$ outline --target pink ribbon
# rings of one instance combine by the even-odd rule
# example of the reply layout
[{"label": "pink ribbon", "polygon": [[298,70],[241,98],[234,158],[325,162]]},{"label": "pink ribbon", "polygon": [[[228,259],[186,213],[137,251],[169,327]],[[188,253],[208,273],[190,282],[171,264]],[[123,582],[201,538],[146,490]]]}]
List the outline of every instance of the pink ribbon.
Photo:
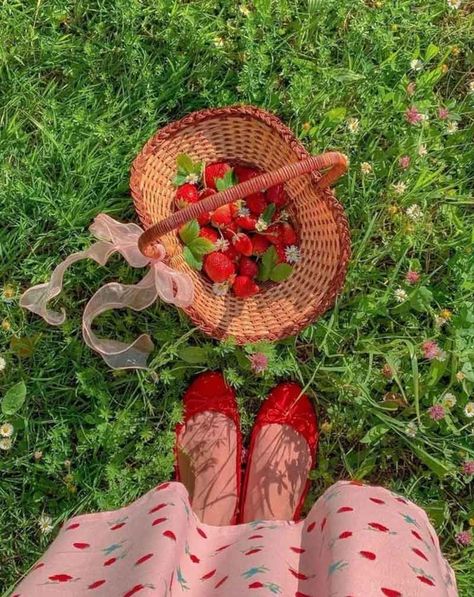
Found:
[{"label": "pink ribbon", "polygon": [[63,308],[60,312],[49,310],[46,303],[61,293],[64,273],[70,265],[82,259],[91,258],[101,265],[105,265],[111,255],[118,251],[132,267],[139,268],[149,265],[150,269],[141,281],[135,285],[125,285],[114,282],[106,284],[95,293],[86,306],[83,316],[82,327],[84,340],[89,347],[98,352],[110,367],[114,369],[139,368],[146,369],[146,361],[154,346],[149,335],[143,334],[129,344],[110,339],[99,338],[92,331],[92,322],[100,314],[108,310],[128,307],[136,311],[140,311],[148,307],[159,297],[164,301],[185,308],[193,303],[193,285],[190,277],[167,266],[162,260],[166,254],[164,247],[159,245],[160,258],[151,260],[144,256],[138,248],[138,238],[144,231],[137,225],[132,223],[126,224],[118,222],[105,214],[99,214],[90,227],[90,231],[99,240],[86,250],[72,254],[56,267],[49,282],[31,287],[19,298],[21,306],[39,315],[51,325],[61,325],[67,317]]}]

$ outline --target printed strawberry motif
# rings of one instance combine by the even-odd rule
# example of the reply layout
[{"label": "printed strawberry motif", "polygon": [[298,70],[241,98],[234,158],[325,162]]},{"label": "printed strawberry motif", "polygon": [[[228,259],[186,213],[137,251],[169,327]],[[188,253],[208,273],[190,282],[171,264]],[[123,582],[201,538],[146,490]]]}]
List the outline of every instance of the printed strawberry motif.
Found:
[{"label": "printed strawberry motif", "polygon": [[248,537],[248,540],[263,538],[263,535],[257,534],[253,535],[252,535]]},{"label": "printed strawberry motif", "polygon": [[413,530],[411,530],[411,534],[416,538],[421,541],[423,541],[422,537],[421,537],[417,531]]},{"label": "printed strawberry motif", "polygon": [[169,487],[170,483],[169,482],[165,482],[156,487],[155,491],[160,491],[165,489]]},{"label": "printed strawberry motif", "polygon": [[236,297],[241,298],[247,298],[256,294],[260,291],[259,286],[249,277],[247,276],[237,275],[233,283],[233,290]]},{"label": "printed strawberry motif", "polygon": [[117,559],[116,557],[112,557],[104,562],[103,566],[107,567],[113,564],[117,561]]},{"label": "printed strawberry motif", "polygon": [[290,567],[289,569],[288,567],[289,572],[296,578],[300,580],[307,580],[314,577],[316,575],[313,575],[309,576],[294,569]]},{"label": "printed strawberry motif", "polygon": [[345,507],[341,507],[337,510],[337,514],[338,513],[350,512],[354,510],[353,508],[348,506],[343,506]]},{"label": "printed strawberry motif", "polygon": [[435,585],[434,581],[427,577],[423,575],[416,576],[421,582],[430,586],[435,586]]},{"label": "printed strawberry motif", "polygon": [[245,554],[243,555],[247,556],[252,555],[261,551],[262,551],[262,548],[254,548],[249,550],[243,553]]},{"label": "printed strawberry motif", "polygon": [[266,198],[269,203],[274,203],[277,207],[281,207],[285,205],[288,201],[288,197],[286,193],[282,184],[280,184],[269,188],[266,192]]},{"label": "printed strawberry motif", "polygon": [[360,551],[359,554],[363,557],[372,561],[376,559],[376,554],[372,552],[368,551]]},{"label": "printed strawberry motif", "polygon": [[128,591],[125,593],[123,597],[131,597],[137,593],[147,587],[144,586],[146,585],[141,584],[137,584]]},{"label": "printed strawberry motif", "polygon": [[232,544],[228,544],[226,545],[225,545],[217,549],[216,548],[216,552],[219,552],[224,550],[228,548]]},{"label": "printed strawberry motif", "polygon": [[150,509],[148,513],[151,514],[156,512],[167,506],[167,504],[165,503],[161,503],[157,505]]},{"label": "printed strawberry motif", "polygon": [[176,537],[174,533],[170,530],[167,530],[163,532],[163,536],[164,536],[173,540],[174,541],[176,541]]},{"label": "printed strawberry motif", "polygon": [[216,589],[223,585],[226,580],[228,579],[228,576],[225,576],[216,584],[214,588]]},{"label": "printed strawberry motif", "polygon": [[316,525],[316,522],[313,522],[309,524],[307,528],[307,532],[312,532],[314,529]]},{"label": "printed strawberry motif", "polygon": [[290,547],[291,550],[296,553],[301,554],[299,553],[304,553],[306,550],[302,548],[298,547]]},{"label": "printed strawberry motif", "polygon": [[245,256],[250,256],[252,253],[252,243],[249,237],[244,233],[238,233],[232,238],[232,243],[235,249],[240,253]]},{"label": "printed strawberry motif", "polygon": [[252,237],[252,254],[258,256],[263,255],[269,246],[270,244],[266,237],[262,235],[257,234]]},{"label": "printed strawberry motif", "polygon": [[323,531],[325,527],[327,522],[327,518],[326,517],[322,520],[321,525],[321,531]]},{"label": "printed strawberry motif", "polygon": [[244,182],[261,174],[261,171],[255,168],[246,167],[238,165],[234,167],[234,172],[236,176],[239,183]]},{"label": "printed strawberry motif", "polygon": [[74,548],[82,550],[87,548],[90,547],[90,543],[76,542],[72,544]]},{"label": "printed strawberry motif", "polygon": [[154,554],[153,553],[149,553],[141,557],[136,561],[134,565],[136,566],[141,564],[147,561],[151,558],[152,558]]},{"label": "printed strawberry motif", "polygon": [[197,529],[196,529],[199,535],[204,538],[207,539],[207,535],[201,528],[197,527]]},{"label": "printed strawberry motif", "polygon": [[176,204],[179,209],[185,208],[199,200],[199,195],[197,187],[194,184],[186,183],[178,188],[176,192],[175,199]]},{"label": "printed strawberry motif", "polygon": [[233,218],[231,208],[229,205],[223,205],[215,210],[211,215],[211,222],[214,226],[219,228],[223,228],[227,226],[232,222]]},{"label": "printed strawberry motif", "polygon": [[235,265],[227,256],[221,253],[215,252],[207,255],[204,260],[204,270],[208,277],[214,282],[218,283],[226,281],[235,273]]},{"label": "printed strawberry motif", "polygon": [[396,590],[395,590],[388,588],[383,588],[382,586],[381,591],[386,597],[402,597],[402,593]]},{"label": "printed strawberry motif", "polygon": [[224,178],[227,172],[231,171],[232,169],[228,163],[222,162],[217,162],[212,164],[207,165],[204,169],[204,182],[205,186],[215,190],[217,189],[216,183],[218,179]]},{"label": "printed strawberry motif", "polygon": [[189,556],[192,562],[195,563],[200,563],[200,559],[195,555],[193,554],[189,554]]},{"label": "printed strawberry motif", "polygon": [[368,498],[374,503],[381,505],[386,503],[381,499],[372,497]]},{"label": "printed strawberry motif", "polygon": [[216,569],[214,569],[204,575],[200,578],[201,581],[210,579],[210,578],[214,576],[216,572]]},{"label": "printed strawberry motif", "polygon": [[41,562],[37,563],[32,569],[32,571],[36,570],[40,568],[44,567],[45,564]]},{"label": "printed strawberry motif", "polygon": [[152,522],[152,526],[156,526],[162,523],[167,520],[168,520],[167,517],[161,517],[156,519]]},{"label": "printed strawberry motif", "polygon": [[109,529],[113,531],[114,531],[119,529],[123,527],[126,523],[125,522],[121,522],[114,525]]},{"label": "printed strawberry motif", "polygon": [[258,217],[263,213],[267,205],[266,201],[265,196],[262,192],[257,192],[250,195],[245,198],[246,205],[252,214]]},{"label": "printed strawberry motif", "polygon": [[370,527],[376,530],[383,532],[388,532],[389,530],[390,529],[380,523],[372,522],[371,522],[367,525]]},{"label": "printed strawberry motif", "polygon": [[248,585],[249,590],[250,589],[254,589],[263,588],[264,586],[264,584],[259,581],[254,581],[254,582]]},{"label": "printed strawberry motif", "polygon": [[55,582],[67,582],[73,579],[72,575],[62,573],[64,574],[57,574],[49,576],[48,579]]},{"label": "printed strawberry motif", "polygon": [[428,559],[426,556],[420,549],[416,548],[412,548],[412,551],[417,555],[426,561],[428,561]]},{"label": "printed strawberry motif", "polygon": [[338,538],[341,539],[345,539],[350,537],[354,534],[350,531],[345,531],[341,533]]},{"label": "printed strawberry motif", "polygon": [[69,525],[65,530],[72,530],[77,528],[80,527],[80,523],[73,523]]},{"label": "printed strawberry motif", "polygon": [[257,264],[253,260],[245,256],[241,258],[239,265],[239,274],[247,277],[252,278],[256,277],[258,273],[258,268]]},{"label": "printed strawberry motif", "polygon": [[101,586],[106,583],[106,581],[105,579],[101,579],[94,582],[87,587],[89,589],[95,589]]}]

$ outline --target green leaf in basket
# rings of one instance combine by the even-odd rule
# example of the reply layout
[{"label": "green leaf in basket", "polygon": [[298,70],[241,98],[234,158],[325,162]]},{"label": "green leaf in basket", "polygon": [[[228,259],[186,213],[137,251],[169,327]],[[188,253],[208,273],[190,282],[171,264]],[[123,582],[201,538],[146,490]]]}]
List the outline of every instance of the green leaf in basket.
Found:
[{"label": "green leaf in basket", "polygon": [[276,208],[276,206],[274,203],[270,203],[265,209],[262,214],[261,217],[265,222],[268,226],[271,222],[271,220]]},{"label": "green leaf in basket", "polygon": [[189,174],[193,172],[194,164],[192,160],[187,154],[183,153],[179,154],[176,160],[179,170],[186,174]]},{"label": "green leaf in basket", "polygon": [[9,416],[14,415],[23,405],[25,401],[26,395],[26,384],[22,381],[16,384],[9,389],[2,400],[1,405],[1,410],[4,415]]},{"label": "green leaf in basket", "polygon": [[186,262],[190,267],[199,271],[202,269],[203,263],[201,258],[194,256],[192,252],[187,245],[183,249],[183,256]]},{"label": "green leaf in basket", "polygon": [[286,263],[280,263],[273,268],[270,273],[270,280],[276,282],[281,282],[285,280],[290,276],[293,271],[293,267]]},{"label": "green leaf in basket", "polygon": [[226,172],[223,178],[217,179],[216,180],[216,187],[218,191],[223,191],[235,185],[235,178],[233,170],[231,169]]},{"label": "green leaf in basket", "polygon": [[270,278],[270,274],[277,262],[278,257],[275,249],[273,245],[267,249],[263,255],[259,268],[258,280],[263,282],[268,280]]},{"label": "green leaf in basket", "polygon": [[188,245],[194,240],[198,238],[200,230],[199,223],[195,220],[191,220],[182,226],[179,230],[179,235],[184,244]]},{"label": "green leaf in basket", "polygon": [[215,244],[207,238],[202,237],[198,237],[191,241],[188,246],[191,251],[195,257],[199,257],[209,253],[215,250]]}]

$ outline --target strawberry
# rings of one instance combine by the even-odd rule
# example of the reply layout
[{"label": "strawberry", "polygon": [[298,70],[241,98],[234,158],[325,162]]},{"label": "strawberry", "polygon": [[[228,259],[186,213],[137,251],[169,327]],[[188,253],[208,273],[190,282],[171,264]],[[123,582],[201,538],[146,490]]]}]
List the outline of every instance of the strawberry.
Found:
[{"label": "strawberry", "polygon": [[218,232],[212,228],[207,226],[205,226],[200,229],[199,236],[206,238],[212,242],[214,243],[218,240],[219,236]]},{"label": "strawberry", "polygon": [[238,231],[239,227],[235,220],[227,226],[222,230],[223,236],[228,240],[232,240],[232,239]]},{"label": "strawberry", "polygon": [[[210,221],[211,216],[211,212],[205,212],[205,213],[198,216],[197,220],[200,225],[203,226],[209,223]],[[215,192],[212,188],[207,188],[205,189],[199,193],[199,199],[200,201],[216,193]]]},{"label": "strawberry", "polygon": [[251,168],[237,165],[234,169],[235,174],[239,183],[244,182],[261,174],[262,173],[259,169],[255,168]]},{"label": "strawberry", "polygon": [[237,217],[240,209],[240,204],[236,202],[229,205],[232,217],[234,219]]},{"label": "strawberry", "polygon": [[252,243],[249,237],[244,233],[239,233],[233,237],[232,241],[233,245],[237,251],[245,256],[250,256],[252,253]]},{"label": "strawberry", "polygon": [[231,210],[229,205],[225,205],[218,208],[212,213],[211,218],[211,222],[215,227],[221,228],[229,225],[232,221],[232,215]]},{"label": "strawberry", "polygon": [[256,216],[260,216],[265,209],[267,204],[265,199],[265,195],[261,192],[256,192],[246,197],[245,200],[247,206],[251,213]]},{"label": "strawberry", "polygon": [[253,278],[257,276],[259,270],[257,265],[255,261],[246,256],[243,256],[240,261],[239,266],[239,274],[242,276],[246,276],[250,278]]},{"label": "strawberry", "polygon": [[216,183],[217,179],[223,178],[227,172],[231,170],[230,165],[224,162],[217,162],[212,164],[207,165],[204,170],[204,183],[206,187],[210,187],[212,189],[216,189]]},{"label": "strawberry", "polygon": [[195,185],[188,183],[182,185],[177,189],[175,197],[175,201],[177,205],[180,209],[187,207],[191,204],[195,203],[199,200],[199,196],[197,188]]},{"label": "strawberry", "polygon": [[266,198],[269,203],[274,203],[277,207],[281,207],[287,203],[288,197],[286,193],[282,184],[280,184],[269,188],[266,192]]},{"label": "strawberry", "polygon": [[255,230],[256,223],[256,219],[254,217],[250,216],[239,216],[235,218],[235,223],[236,221],[237,225],[246,230]]},{"label": "strawberry", "polygon": [[298,238],[297,234],[292,225],[286,222],[282,222],[279,227],[279,231],[281,240],[284,246],[294,245],[298,245]]},{"label": "strawberry", "polygon": [[236,297],[242,298],[246,298],[254,295],[258,293],[260,289],[259,287],[250,277],[242,275],[238,275],[235,279],[233,285],[233,290]]},{"label": "strawberry", "polygon": [[252,237],[252,255],[262,255],[266,250],[270,244],[266,237],[262,235],[257,234]]},{"label": "strawberry", "polygon": [[286,259],[285,250],[282,244],[279,243],[274,245],[277,255],[277,263],[285,263]]},{"label": "strawberry", "polygon": [[230,244],[228,249],[222,252],[222,253],[228,257],[231,261],[236,262],[241,258],[241,253],[231,244]]},{"label": "strawberry", "polygon": [[214,282],[220,283],[228,280],[235,272],[235,265],[229,258],[229,257],[221,253],[216,252],[206,255],[204,262],[204,270],[210,279]]},{"label": "strawberry", "polygon": [[281,241],[281,235],[280,226],[277,224],[271,224],[273,225],[269,226],[265,232],[265,237],[270,243],[275,244],[279,244]]}]

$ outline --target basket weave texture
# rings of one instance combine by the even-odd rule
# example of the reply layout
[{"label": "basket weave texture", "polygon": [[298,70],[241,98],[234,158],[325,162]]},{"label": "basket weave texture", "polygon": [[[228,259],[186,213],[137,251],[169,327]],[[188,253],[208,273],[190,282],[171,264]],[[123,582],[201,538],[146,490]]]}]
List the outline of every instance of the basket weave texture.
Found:
[{"label": "basket weave texture", "polygon": [[[169,265],[190,275],[194,283],[195,297],[193,305],[185,310],[193,322],[204,332],[217,339],[232,337],[240,344],[265,340],[276,340],[296,334],[318,317],[332,305],[344,282],[350,253],[350,240],[348,224],[343,209],[329,188],[319,189],[316,184],[321,177],[319,171],[288,180],[284,186],[290,198],[288,209],[292,223],[297,229],[300,239],[301,259],[288,279],[282,283],[263,285],[260,293],[244,300],[236,298],[232,293],[217,297],[212,290],[212,284],[200,273],[190,268],[184,260],[180,241],[175,230],[166,234],[159,240],[165,245]],[[293,134],[276,116],[254,106],[235,106],[195,112],[162,128],[147,142],[132,164],[130,186],[136,209],[143,226],[147,229],[170,216],[176,210],[174,200],[176,190],[172,182],[176,173],[176,157],[185,152],[195,161],[215,162],[224,161],[257,167],[264,171],[271,171],[311,156]]]}]

